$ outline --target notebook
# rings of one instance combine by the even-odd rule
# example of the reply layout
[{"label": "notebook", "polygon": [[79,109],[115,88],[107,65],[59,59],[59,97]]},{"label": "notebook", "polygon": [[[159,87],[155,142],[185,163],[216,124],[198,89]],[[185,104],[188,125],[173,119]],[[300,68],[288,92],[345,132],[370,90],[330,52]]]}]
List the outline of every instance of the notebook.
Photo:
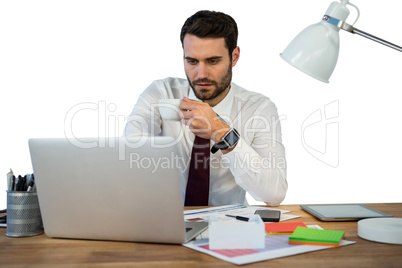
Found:
[{"label": "notebook", "polygon": [[298,226],[289,238],[289,243],[292,244],[320,245],[325,246],[333,246],[338,247],[341,240],[344,234],[344,231],[330,230],[325,230],[315,229]]},{"label": "notebook", "polygon": [[139,137],[131,140],[111,138],[106,139],[94,138],[77,139],[57,138],[37,138],[29,140],[31,159],[36,182],[38,196],[45,234],[51,237],[85,239],[163,243],[180,244],[190,240],[207,228],[208,223],[192,222],[184,222],[183,201],[180,185],[179,166],[180,157],[177,156],[176,142],[170,137]]},{"label": "notebook", "polygon": [[302,222],[277,222],[275,223],[265,223],[265,230],[266,234],[271,235],[291,234],[293,233],[298,226],[304,227],[308,227]]}]

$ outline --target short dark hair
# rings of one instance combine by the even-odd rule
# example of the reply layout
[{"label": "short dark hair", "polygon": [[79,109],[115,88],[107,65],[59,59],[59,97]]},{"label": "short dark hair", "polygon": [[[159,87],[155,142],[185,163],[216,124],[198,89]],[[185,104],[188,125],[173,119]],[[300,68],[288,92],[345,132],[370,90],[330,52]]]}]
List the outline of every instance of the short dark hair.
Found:
[{"label": "short dark hair", "polygon": [[232,55],[233,50],[237,47],[238,31],[237,25],[234,19],[230,16],[221,12],[211,11],[206,10],[202,10],[197,12],[186,20],[181,30],[180,39],[183,47],[183,41],[186,34],[191,34],[196,36],[199,38],[207,38],[205,37],[219,38],[223,37],[225,41],[225,44],[228,49],[230,58]]}]

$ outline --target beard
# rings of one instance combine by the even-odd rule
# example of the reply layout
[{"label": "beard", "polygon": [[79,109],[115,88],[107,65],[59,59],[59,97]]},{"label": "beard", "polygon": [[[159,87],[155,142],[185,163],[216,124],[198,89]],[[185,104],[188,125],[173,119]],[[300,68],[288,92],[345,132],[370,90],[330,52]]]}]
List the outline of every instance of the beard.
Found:
[{"label": "beard", "polygon": [[[204,78],[192,81],[191,82],[189,78],[186,73],[186,76],[188,81],[193,91],[197,98],[203,101],[207,101],[215,99],[217,97],[223,93],[230,85],[232,77],[232,67],[230,63],[225,74],[218,81],[212,80],[207,79],[209,78]],[[196,90],[195,87],[198,83],[204,83],[211,84],[216,88],[211,91],[211,90],[204,89]]]}]

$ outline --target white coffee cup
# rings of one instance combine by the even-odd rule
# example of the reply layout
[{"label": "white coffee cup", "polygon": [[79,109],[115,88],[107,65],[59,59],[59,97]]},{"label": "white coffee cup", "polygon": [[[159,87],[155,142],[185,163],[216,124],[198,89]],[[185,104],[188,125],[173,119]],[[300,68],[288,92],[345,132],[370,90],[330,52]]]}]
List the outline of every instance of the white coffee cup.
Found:
[{"label": "white coffee cup", "polygon": [[179,115],[180,109],[180,105],[183,100],[181,99],[160,99],[159,102],[159,110],[163,120],[168,121],[177,121],[181,120],[180,116]]}]

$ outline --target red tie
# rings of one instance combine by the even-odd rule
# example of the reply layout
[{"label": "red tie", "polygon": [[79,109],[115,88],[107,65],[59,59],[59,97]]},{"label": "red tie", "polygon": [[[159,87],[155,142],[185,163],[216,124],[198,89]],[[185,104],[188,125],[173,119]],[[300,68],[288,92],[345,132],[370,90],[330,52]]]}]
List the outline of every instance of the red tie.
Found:
[{"label": "red tie", "polygon": [[202,138],[196,136],[193,147],[192,152],[189,172],[185,200],[185,206],[208,206],[209,191],[210,169],[210,140]]}]

